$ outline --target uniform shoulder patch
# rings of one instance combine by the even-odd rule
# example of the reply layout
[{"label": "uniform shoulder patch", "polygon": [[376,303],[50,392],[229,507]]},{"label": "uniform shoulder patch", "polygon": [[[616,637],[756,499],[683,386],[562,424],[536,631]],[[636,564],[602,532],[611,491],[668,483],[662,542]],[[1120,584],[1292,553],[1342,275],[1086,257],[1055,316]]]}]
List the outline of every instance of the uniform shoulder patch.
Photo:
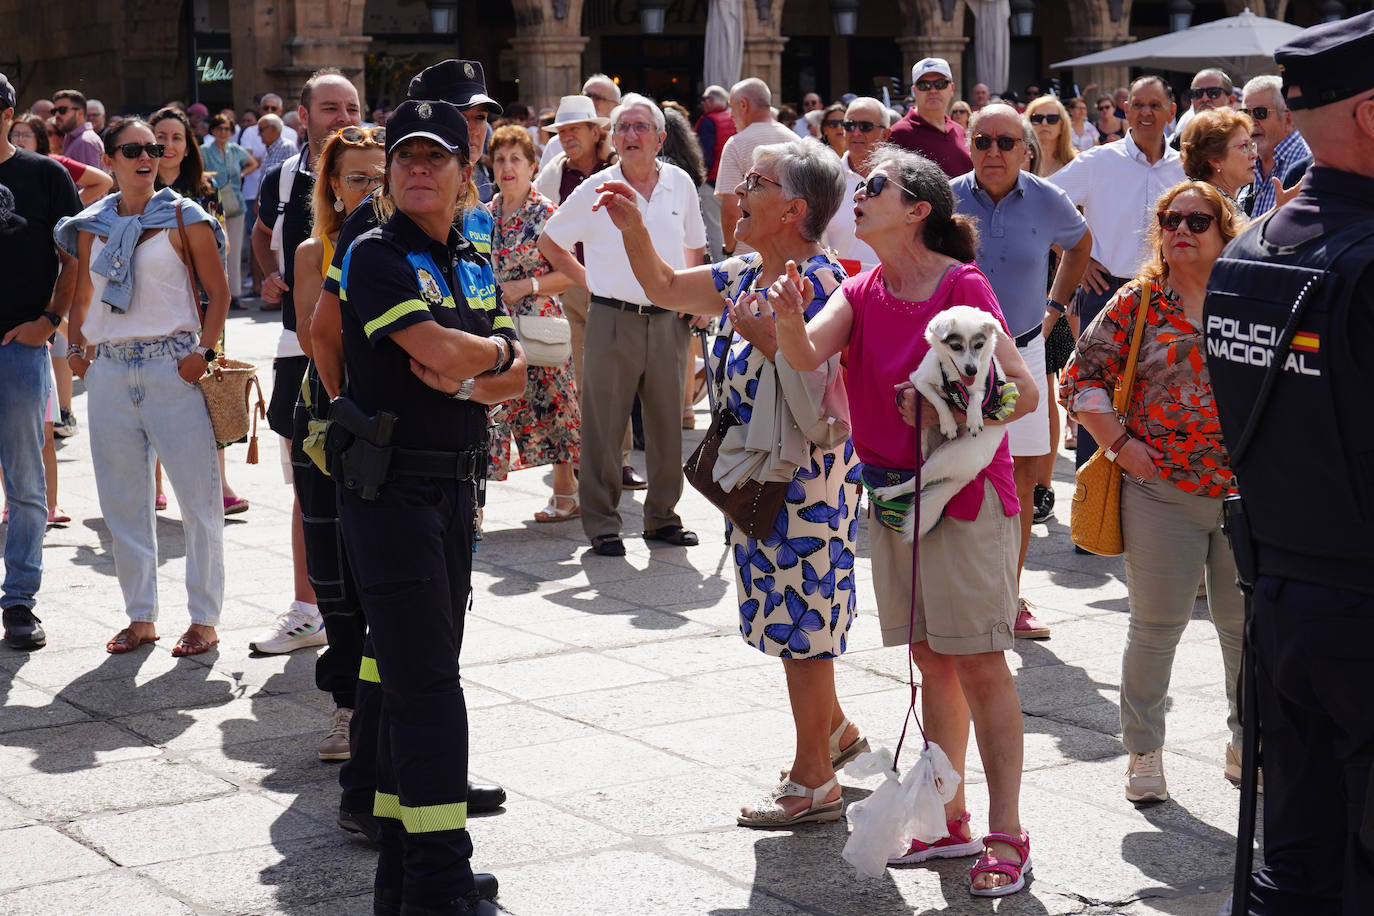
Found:
[{"label": "uniform shoulder patch", "polygon": [[432,273],[426,269],[422,267],[416,269],[416,275],[423,298],[432,305],[440,305],[443,301],[443,294],[441,289]]}]

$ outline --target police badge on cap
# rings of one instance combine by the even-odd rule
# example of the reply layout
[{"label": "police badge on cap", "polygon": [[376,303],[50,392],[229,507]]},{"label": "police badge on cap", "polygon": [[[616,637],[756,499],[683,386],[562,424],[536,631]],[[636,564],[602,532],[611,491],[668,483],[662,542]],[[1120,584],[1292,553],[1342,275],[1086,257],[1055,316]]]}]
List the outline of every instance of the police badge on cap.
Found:
[{"label": "police badge on cap", "polygon": [[441,145],[450,152],[462,154],[466,160],[469,150],[469,142],[466,118],[456,106],[444,101],[423,101],[407,100],[397,107],[387,122],[386,152],[389,157],[393,150],[402,143],[417,137],[423,137]]},{"label": "police badge on cap", "polygon": [[449,102],[464,110],[482,105],[498,116],[504,109],[487,94],[483,68],[479,61],[449,59],[426,68],[412,79],[407,94],[409,98],[420,100],[441,100]]}]

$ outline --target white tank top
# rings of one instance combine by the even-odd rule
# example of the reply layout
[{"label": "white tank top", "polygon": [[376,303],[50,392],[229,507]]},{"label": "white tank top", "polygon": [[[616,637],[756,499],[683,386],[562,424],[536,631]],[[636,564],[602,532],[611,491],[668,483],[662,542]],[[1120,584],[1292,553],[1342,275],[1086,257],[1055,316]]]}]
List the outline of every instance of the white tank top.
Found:
[{"label": "white tank top", "polygon": [[[199,331],[200,320],[186,265],[177,254],[170,241],[170,230],[163,230],[136,246],[133,265],[134,286],[132,300],[124,313],[117,313],[100,300],[108,280],[92,272],[90,276],[93,287],[89,308],[82,330],[88,344],[134,339],[156,339],[184,330]],[[106,244],[97,236],[92,243],[90,258],[93,263]]]}]

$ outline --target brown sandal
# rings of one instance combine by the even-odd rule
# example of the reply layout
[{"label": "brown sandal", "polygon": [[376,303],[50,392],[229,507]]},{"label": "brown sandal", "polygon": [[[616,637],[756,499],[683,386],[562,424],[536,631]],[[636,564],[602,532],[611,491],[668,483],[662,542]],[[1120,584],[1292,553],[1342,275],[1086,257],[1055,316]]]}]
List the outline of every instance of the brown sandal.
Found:
[{"label": "brown sandal", "polygon": [[105,646],[106,650],[111,654],[121,654],[129,652],[146,644],[157,641],[160,637],[154,636],[138,636],[132,628],[125,628],[118,632]]},{"label": "brown sandal", "polygon": [[201,654],[218,645],[219,641],[217,637],[212,641],[207,641],[196,631],[188,629],[178,640],[171,653],[175,657],[183,657]]}]

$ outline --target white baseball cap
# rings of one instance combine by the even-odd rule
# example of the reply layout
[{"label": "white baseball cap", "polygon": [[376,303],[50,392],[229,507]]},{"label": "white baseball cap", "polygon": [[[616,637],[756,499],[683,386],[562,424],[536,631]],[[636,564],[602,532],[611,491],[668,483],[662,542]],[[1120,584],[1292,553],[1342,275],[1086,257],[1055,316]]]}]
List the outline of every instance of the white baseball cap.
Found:
[{"label": "white baseball cap", "polygon": [[949,80],[953,80],[952,70],[947,60],[936,57],[928,57],[915,64],[912,69],[912,84],[923,76],[933,73],[937,73]]}]

